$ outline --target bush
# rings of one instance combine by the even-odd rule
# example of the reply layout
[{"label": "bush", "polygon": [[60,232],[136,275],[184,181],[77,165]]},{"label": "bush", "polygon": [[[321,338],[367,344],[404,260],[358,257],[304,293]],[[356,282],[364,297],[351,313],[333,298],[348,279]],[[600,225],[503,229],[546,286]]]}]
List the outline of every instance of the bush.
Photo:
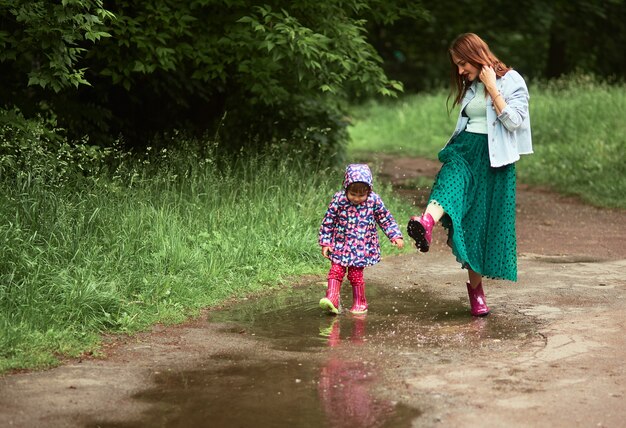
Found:
[{"label": "bush", "polygon": [[[402,89],[401,83],[387,79],[381,67],[381,59],[366,38],[365,17],[391,21],[399,17],[398,9],[379,0],[352,0],[345,2],[321,2],[310,0],[288,3],[271,0],[260,6],[252,0],[195,2],[160,0],[149,2],[109,2],[86,0],[66,2],[62,5],[34,0],[20,0],[0,10],[4,31],[0,31],[0,72],[10,84],[0,88],[0,97],[11,105],[17,106],[30,118],[37,112],[52,112],[70,140],[81,141],[86,134],[92,144],[107,146],[122,136],[128,147],[145,148],[155,134],[184,129],[196,138],[219,130],[222,146],[236,151],[243,146],[258,146],[288,141],[309,152],[336,152],[345,144],[345,131],[336,99],[344,100],[351,88],[369,94],[393,95]],[[418,15],[422,7],[402,5],[403,16]]]},{"label": "bush", "polygon": [[13,182],[17,185],[25,181],[30,182],[37,182],[42,185],[53,186],[58,186],[72,182],[76,182],[76,178],[92,176],[104,166],[104,160],[110,155],[110,150],[104,150],[88,144],[85,140],[78,144],[70,144],[66,139],[64,130],[57,127],[53,119],[45,119],[41,117],[26,119],[18,109],[6,110],[0,109],[0,178],[6,182]]}]

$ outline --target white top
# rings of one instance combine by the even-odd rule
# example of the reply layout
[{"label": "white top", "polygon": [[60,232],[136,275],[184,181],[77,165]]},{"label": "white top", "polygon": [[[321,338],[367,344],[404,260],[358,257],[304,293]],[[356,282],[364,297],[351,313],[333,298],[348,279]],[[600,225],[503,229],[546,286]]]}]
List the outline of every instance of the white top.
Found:
[{"label": "white top", "polygon": [[476,95],[467,105],[464,110],[469,119],[467,124],[466,131],[474,133],[484,134],[488,134],[487,121],[485,88],[483,82],[476,82]]}]

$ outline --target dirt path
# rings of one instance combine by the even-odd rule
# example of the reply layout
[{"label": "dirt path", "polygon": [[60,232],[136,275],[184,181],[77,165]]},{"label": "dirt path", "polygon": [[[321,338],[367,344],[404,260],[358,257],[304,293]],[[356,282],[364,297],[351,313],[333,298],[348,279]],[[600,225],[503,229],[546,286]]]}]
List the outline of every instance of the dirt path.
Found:
[{"label": "dirt path", "polygon": [[[411,422],[414,427],[469,427],[479,425],[518,427],[624,427],[626,419],[626,309],[626,212],[592,208],[571,199],[521,186],[518,193],[519,282],[515,284],[492,281],[485,284],[488,301],[495,313],[484,319],[467,318],[467,297],[462,285],[465,277],[445,246],[442,228],[437,229],[432,250],[427,254],[415,254],[388,258],[367,272],[366,279],[373,289],[393,288],[399,293],[424,292],[443,309],[435,309],[436,320],[453,314],[461,320],[457,326],[443,323],[396,325],[367,334],[367,345],[359,349],[359,359],[380,369],[375,396],[396,404],[420,410]],[[184,325],[168,328],[156,327],[152,332],[119,341],[106,349],[107,358],[73,360],[53,370],[0,377],[0,426],[45,427],[86,426],[148,426],[147,420],[162,426],[184,426],[176,417],[185,412],[185,405],[169,405],[156,420],[154,402],[136,398],[148,390],[166,392],[168,374],[182,374],[209,365],[226,365],[224,355],[244,355],[259,361],[295,360],[300,365],[321,358],[321,354],[284,351],[244,331],[233,332],[202,318]],[[382,174],[396,184],[422,176],[434,176],[439,164],[422,160],[382,158]],[[422,206],[426,196],[425,191],[400,190],[406,196]],[[489,325],[514,325],[502,336],[493,336]],[[376,300],[372,298],[369,319],[376,320]],[[194,420],[198,426],[211,426],[208,419]],[[337,350],[355,356],[355,348],[347,347]],[[308,281],[323,290],[319,278]],[[309,426],[323,426],[316,418]],[[313,376],[311,382],[322,382]]]}]

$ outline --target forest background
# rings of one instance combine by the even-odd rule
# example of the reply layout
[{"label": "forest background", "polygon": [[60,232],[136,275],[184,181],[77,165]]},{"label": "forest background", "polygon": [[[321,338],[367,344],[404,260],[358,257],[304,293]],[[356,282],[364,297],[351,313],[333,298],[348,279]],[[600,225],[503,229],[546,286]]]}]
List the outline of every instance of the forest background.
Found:
[{"label": "forest background", "polygon": [[[0,370],[54,365],[60,356],[98,351],[103,332],[133,332],[159,322],[177,322],[223,300],[280,285],[288,276],[322,272],[325,267],[316,244],[317,229],[329,198],[340,183],[341,164],[366,150],[434,157],[453,125],[454,113],[446,113],[446,87],[451,72],[446,49],[455,35],[468,31],[479,33],[501,58],[529,81],[536,153],[518,169],[522,180],[573,194],[600,206],[626,208],[625,88],[626,2],[618,0],[572,1],[448,1],[352,0],[346,1],[154,0],[147,2],[86,0],[0,0],[0,185],[3,199],[0,209]],[[398,219],[407,219],[413,208],[393,197],[391,188],[379,187]]]}]

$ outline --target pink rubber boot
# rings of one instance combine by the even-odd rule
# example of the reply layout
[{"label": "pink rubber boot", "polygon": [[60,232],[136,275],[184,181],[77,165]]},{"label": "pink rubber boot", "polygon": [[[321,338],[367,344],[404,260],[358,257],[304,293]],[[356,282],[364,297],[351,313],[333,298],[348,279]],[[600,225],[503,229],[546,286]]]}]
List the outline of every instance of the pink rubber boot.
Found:
[{"label": "pink rubber boot", "polygon": [[365,295],[365,287],[364,282],[360,282],[362,283],[356,285],[352,284],[353,298],[353,304],[350,310],[351,314],[363,314],[367,313],[368,307]]},{"label": "pink rubber boot", "polygon": [[418,250],[422,252],[428,252],[432,239],[432,232],[435,222],[431,215],[426,213],[421,216],[412,216],[409,221],[407,228],[408,235],[415,240],[415,245]]},{"label": "pink rubber boot", "polygon": [[486,303],[484,293],[482,286],[482,281],[476,288],[472,289],[469,280],[466,284],[468,292],[471,308],[471,313],[473,316],[480,317],[485,316],[489,314],[490,310]]},{"label": "pink rubber boot", "polygon": [[327,287],[326,296],[320,300],[319,304],[320,308],[325,310],[332,314],[339,314],[340,306],[340,295],[341,281],[334,279],[328,279],[328,283]]},{"label": "pink rubber boot", "polygon": [[368,306],[365,295],[365,284],[363,274],[363,268],[350,267],[348,270],[348,279],[352,287],[353,297],[353,304],[350,310],[351,314],[364,314],[368,311]]}]

